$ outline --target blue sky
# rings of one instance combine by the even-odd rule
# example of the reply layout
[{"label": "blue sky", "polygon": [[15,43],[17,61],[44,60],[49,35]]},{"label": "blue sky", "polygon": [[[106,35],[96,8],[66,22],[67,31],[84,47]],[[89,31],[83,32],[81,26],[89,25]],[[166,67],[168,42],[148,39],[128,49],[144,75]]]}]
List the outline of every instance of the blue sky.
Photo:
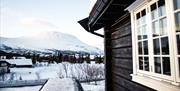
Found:
[{"label": "blue sky", "polygon": [[65,33],[71,34],[77,37],[82,41],[91,45],[97,46],[102,48],[103,44],[103,39],[91,34],[86,32],[77,22],[77,21],[82,19],[88,16],[90,10],[93,2],[97,0],[0,0],[0,36],[5,37],[14,37],[27,36],[44,31],[57,31]]}]

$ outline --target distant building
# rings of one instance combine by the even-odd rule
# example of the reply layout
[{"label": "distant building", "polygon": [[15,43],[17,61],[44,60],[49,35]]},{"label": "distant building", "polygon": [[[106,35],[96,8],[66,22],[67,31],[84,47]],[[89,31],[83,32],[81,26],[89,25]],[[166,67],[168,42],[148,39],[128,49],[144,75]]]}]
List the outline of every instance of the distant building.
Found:
[{"label": "distant building", "polygon": [[32,60],[31,59],[27,59],[24,57],[13,57],[13,59],[4,59],[5,58],[3,57],[0,58],[4,58],[2,59],[0,59],[0,64],[4,65],[5,64],[9,67],[32,67],[33,65]]}]

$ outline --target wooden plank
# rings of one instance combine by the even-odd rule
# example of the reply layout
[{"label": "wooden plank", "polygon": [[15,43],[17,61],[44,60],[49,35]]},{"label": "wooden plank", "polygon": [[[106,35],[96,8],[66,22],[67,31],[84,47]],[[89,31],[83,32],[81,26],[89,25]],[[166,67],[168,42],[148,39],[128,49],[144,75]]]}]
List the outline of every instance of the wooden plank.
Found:
[{"label": "wooden plank", "polygon": [[113,57],[112,60],[113,63],[111,63],[115,66],[117,66],[123,68],[132,70],[133,68],[132,59],[128,59],[116,58]]},{"label": "wooden plank", "polygon": [[113,91],[130,91],[126,88],[125,88],[118,84],[114,83],[113,84]]},{"label": "wooden plank", "polygon": [[132,47],[127,47],[129,48],[124,48],[116,49],[112,49],[112,56],[115,57],[123,57],[132,58]]},{"label": "wooden plank", "polygon": [[121,76],[127,79],[131,80],[132,79],[130,75],[131,74],[133,73],[132,70],[124,69],[125,68],[120,68],[116,66],[113,66],[112,70],[113,68],[112,74],[113,72],[113,75]]},{"label": "wooden plank", "polygon": [[119,84],[124,87],[128,89],[130,91],[154,91],[154,90],[147,87],[141,85],[137,83],[133,82],[130,80],[125,79],[119,76],[114,75],[113,77],[114,77],[113,81],[113,85],[115,83]]},{"label": "wooden plank", "polygon": [[112,39],[114,39],[128,35],[132,34],[131,33],[131,25],[132,24],[128,23],[122,26],[117,27],[114,31],[116,31],[112,33]]},{"label": "wooden plank", "polygon": [[131,36],[127,36],[113,40],[112,41],[112,48],[116,48],[127,47],[131,47],[132,45],[132,40]]}]

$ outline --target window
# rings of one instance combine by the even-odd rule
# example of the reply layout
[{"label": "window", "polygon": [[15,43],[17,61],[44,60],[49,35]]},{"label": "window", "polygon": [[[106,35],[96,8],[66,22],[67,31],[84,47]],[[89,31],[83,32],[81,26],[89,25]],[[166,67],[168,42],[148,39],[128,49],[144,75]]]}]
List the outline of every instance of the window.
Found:
[{"label": "window", "polygon": [[175,24],[175,28],[176,38],[176,42],[177,48],[176,46],[177,50],[177,54],[176,52],[177,56],[177,60],[176,61],[179,72],[178,70],[179,75],[178,73],[179,77],[177,78],[179,81],[180,83],[180,0],[173,0],[174,8],[174,16],[175,22],[174,20]]},{"label": "window", "polygon": [[[133,48],[133,56],[136,56],[133,59],[133,76],[134,81],[141,83],[147,83],[140,79],[143,79],[145,77],[148,79],[156,80],[155,84],[156,83],[161,83],[161,84],[165,82],[173,84],[177,86],[180,85],[180,0],[144,0],[144,2],[137,2],[141,0],[137,0],[136,4],[132,4],[129,9],[131,13],[132,24]],[[157,86],[153,86],[158,89],[163,91],[162,89]],[[153,84],[151,83],[145,86],[151,85]],[[142,78],[139,78],[139,76],[142,76]],[[179,87],[178,90],[180,89]]]}]

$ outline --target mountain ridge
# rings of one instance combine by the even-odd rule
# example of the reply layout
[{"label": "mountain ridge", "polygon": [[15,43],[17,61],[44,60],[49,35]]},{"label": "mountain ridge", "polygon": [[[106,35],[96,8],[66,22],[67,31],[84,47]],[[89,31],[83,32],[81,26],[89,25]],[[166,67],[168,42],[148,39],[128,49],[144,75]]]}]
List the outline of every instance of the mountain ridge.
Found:
[{"label": "mountain ridge", "polygon": [[2,51],[3,47],[4,46],[9,47],[15,49],[24,49],[31,50],[44,51],[48,51],[48,49],[60,50],[65,51],[67,50],[81,52],[86,52],[92,54],[103,54],[103,51],[96,47],[91,46],[81,41],[76,37],[72,35],[55,31],[49,31],[47,32],[42,32],[38,34],[31,36],[26,36],[15,38],[10,38],[0,37],[0,48]]}]

